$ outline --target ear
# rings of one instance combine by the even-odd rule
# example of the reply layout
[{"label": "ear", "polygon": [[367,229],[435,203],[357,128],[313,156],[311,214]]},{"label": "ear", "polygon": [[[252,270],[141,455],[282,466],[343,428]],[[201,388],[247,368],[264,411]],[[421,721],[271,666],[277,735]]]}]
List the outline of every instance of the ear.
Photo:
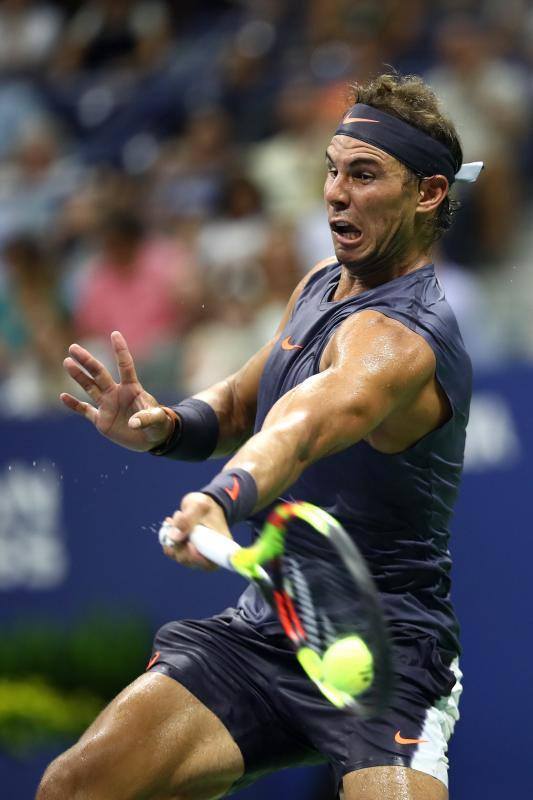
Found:
[{"label": "ear", "polygon": [[426,178],[422,178],[419,183],[417,208],[416,209],[417,213],[426,216],[434,213],[447,195],[449,190],[449,186],[447,178],[442,175],[435,175]]}]

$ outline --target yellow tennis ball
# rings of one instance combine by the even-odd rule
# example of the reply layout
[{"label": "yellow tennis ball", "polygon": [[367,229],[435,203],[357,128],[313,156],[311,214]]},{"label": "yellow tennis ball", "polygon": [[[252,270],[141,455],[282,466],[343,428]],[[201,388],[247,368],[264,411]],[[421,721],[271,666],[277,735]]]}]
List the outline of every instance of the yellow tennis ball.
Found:
[{"label": "yellow tennis ball", "polygon": [[359,636],[353,635],[339,640],[330,646],[323,655],[322,664],[322,679],[336,689],[355,697],[370,687],[374,676],[372,654],[363,640]]}]

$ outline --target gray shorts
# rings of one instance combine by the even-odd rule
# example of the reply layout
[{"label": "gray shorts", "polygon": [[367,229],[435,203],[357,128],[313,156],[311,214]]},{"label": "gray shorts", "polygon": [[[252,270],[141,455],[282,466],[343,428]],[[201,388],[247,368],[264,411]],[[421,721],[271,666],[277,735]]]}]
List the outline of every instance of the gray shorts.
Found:
[{"label": "gray shorts", "polygon": [[415,637],[400,636],[393,639],[395,689],[390,707],[385,715],[364,721],[348,711],[335,708],[326,700],[302,671],[283,633],[266,633],[244,621],[236,609],[228,609],[222,614],[203,620],[185,620],[166,624],[157,633],[149,669],[168,675],[183,685],[221,720],[241,750],[245,765],[245,774],[231,790],[236,791],[264,774],[281,768],[328,762],[333,769],[337,786],[341,786],[342,776],[355,770],[376,766],[405,766],[424,772],[447,784],[447,748],[458,714],[458,702],[461,691],[461,675],[456,661],[449,665],[443,663],[434,640],[427,636]]}]

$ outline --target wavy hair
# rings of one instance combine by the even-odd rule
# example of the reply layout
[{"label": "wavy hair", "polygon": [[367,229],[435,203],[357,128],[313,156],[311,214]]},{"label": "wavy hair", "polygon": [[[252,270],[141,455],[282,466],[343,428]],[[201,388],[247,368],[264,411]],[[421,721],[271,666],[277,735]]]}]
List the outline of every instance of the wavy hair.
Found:
[{"label": "wavy hair", "polygon": [[[412,125],[446,146],[450,151],[456,163],[456,172],[462,164],[463,156],[461,144],[453,122],[442,113],[438,99],[434,92],[420,77],[411,75],[403,76],[394,73],[381,75],[367,82],[355,82],[350,85],[350,103],[354,104],[358,102],[371,106],[397,117]],[[427,222],[430,229],[431,242],[436,241],[452,224],[460,203],[447,195],[440,205],[436,214]],[[409,181],[419,181],[423,177],[406,167]]]}]

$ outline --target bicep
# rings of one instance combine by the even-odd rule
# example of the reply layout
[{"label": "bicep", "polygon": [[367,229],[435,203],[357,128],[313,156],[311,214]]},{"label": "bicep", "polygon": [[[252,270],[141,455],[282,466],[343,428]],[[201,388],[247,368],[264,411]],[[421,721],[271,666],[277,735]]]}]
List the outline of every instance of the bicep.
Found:
[{"label": "bicep", "polygon": [[371,432],[391,411],[394,406],[389,391],[378,391],[375,379],[363,378],[359,381],[347,381],[341,372],[331,368],[309,378],[281,398],[271,409],[264,422],[263,429],[276,428],[279,433],[293,431],[298,442],[299,458],[304,461],[310,463],[344,449],[359,441]]},{"label": "bicep", "polygon": [[323,371],[308,378],[281,398],[272,408],[265,420],[264,428],[275,426],[281,429],[292,426],[298,431],[302,445],[301,456],[309,462],[346,448],[367,436],[394,412],[410,404],[434,374],[435,360],[431,349],[420,337],[393,320],[389,320],[374,312],[362,312],[338,333],[331,345],[327,365]]}]

